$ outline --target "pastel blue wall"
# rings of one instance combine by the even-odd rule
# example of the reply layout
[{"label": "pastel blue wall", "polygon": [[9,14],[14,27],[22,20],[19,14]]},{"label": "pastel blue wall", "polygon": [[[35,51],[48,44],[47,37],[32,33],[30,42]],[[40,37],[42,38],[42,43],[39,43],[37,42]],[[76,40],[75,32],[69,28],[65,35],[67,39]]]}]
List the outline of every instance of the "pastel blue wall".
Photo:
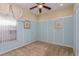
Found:
[{"label": "pastel blue wall", "polygon": [[74,29],[73,27],[74,31],[74,49],[75,55],[79,56],[79,4],[75,4],[75,10],[73,18],[74,26],[73,24]]},{"label": "pastel blue wall", "polygon": [[[73,17],[71,16],[67,16],[69,17],[63,17],[51,20],[51,19],[44,21],[39,21],[39,23],[38,28],[39,26],[38,33],[39,31],[38,36],[39,34],[38,39],[39,40],[46,41],[52,43],[58,43],[63,45],[63,44],[67,46],[73,47]],[[56,20],[61,21],[64,23],[64,28],[62,29],[56,29],[55,26],[55,22],[58,21]]]},{"label": "pastel blue wall", "polygon": [[[17,36],[18,34],[17,39],[21,41],[22,42],[23,41],[24,42],[28,42],[26,43],[36,40],[36,25],[37,25],[36,21],[29,20],[31,21],[31,25],[30,29],[24,29],[24,21],[20,20],[18,22],[19,25],[18,26],[17,34],[18,32]],[[22,39],[23,39],[23,40],[22,41]]]},{"label": "pastel blue wall", "polygon": [[73,46],[73,17],[66,17],[68,18],[64,18],[64,43],[69,45],[72,46]]},{"label": "pastel blue wall", "polygon": [[[49,19],[45,21],[38,21],[38,22],[31,20],[33,19],[29,19],[31,22],[31,28],[29,29],[24,29],[24,20],[23,19],[19,19],[17,22],[17,40],[12,42],[9,42],[5,44],[0,44],[0,52],[2,52],[12,49],[16,47],[21,46],[21,45],[26,43],[27,44],[32,42],[36,40],[40,40],[45,41],[52,43],[58,43],[64,45],[62,44],[73,47],[73,19],[72,21],[73,17],[71,16],[68,17],[63,17],[55,19],[51,20],[53,19]],[[64,28],[62,29],[57,29],[55,28],[55,24],[56,20],[59,20],[63,22],[64,24]]]},{"label": "pastel blue wall", "polygon": [[77,26],[76,31],[76,42],[77,54],[79,57],[79,5],[78,5],[76,13],[76,28]]}]

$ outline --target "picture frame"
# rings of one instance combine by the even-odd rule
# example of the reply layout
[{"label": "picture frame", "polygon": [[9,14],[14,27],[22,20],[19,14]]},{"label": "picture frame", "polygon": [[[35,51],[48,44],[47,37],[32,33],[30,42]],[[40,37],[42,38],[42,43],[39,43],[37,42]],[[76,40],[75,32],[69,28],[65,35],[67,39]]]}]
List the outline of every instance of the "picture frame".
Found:
[{"label": "picture frame", "polygon": [[24,29],[30,29],[31,25],[31,22],[29,20],[25,20],[24,23]]},{"label": "picture frame", "polygon": [[56,21],[55,24],[55,28],[58,29],[63,29],[64,25],[63,21]]}]

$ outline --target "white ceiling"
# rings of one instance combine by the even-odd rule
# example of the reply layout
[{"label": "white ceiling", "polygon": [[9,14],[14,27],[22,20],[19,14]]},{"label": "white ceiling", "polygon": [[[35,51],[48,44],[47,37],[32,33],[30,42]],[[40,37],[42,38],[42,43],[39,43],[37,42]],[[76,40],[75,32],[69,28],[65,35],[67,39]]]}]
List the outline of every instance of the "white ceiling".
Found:
[{"label": "white ceiling", "polygon": [[[44,5],[51,7],[53,9],[49,10],[44,8],[42,8],[42,15],[44,13],[48,13],[46,12],[57,10],[65,8],[73,4],[69,3],[63,3],[63,6],[60,6],[60,3],[47,3]],[[29,10],[33,13],[37,15],[39,14],[38,8],[36,8],[32,10],[28,9],[30,8],[36,5],[37,4],[31,3],[17,3],[13,4],[27,9],[28,10]]]}]

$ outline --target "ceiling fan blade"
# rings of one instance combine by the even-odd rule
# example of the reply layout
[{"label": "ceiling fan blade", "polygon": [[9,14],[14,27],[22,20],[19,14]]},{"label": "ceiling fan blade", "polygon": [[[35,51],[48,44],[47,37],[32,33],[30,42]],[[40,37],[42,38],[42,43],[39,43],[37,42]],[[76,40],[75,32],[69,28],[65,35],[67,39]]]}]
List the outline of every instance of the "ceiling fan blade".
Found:
[{"label": "ceiling fan blade", "polygon": [[43,5],[44,8],[51,10],[51,8],[47,6]]},{"label": "ceiling fan blade", "polygon": [[39,5],[40,4],[46,4],[44,3],[35,3]]},{"label": "ceiling fan blade", "polygon": [[41,7],[39,10],[39,13],[43,12],[42,11]]},{"label": "ceiling fan blade", "polygon": [[36,3],[38,5],[41,3]]},{"label": "ceiling fan blade", "polygon": [[29,9],[33,9],[37,7],[38,6],[35,6],[31,8]]},{"label": "ceiling fan blade", "polygon": [[41,3],[44,4],[46,3]]}]

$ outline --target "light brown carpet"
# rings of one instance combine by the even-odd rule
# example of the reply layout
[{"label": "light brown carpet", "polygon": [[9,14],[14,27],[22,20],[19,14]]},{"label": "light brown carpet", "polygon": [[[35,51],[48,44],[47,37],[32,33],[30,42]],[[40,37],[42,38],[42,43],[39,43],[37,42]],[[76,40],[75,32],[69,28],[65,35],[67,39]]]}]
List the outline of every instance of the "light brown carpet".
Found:
[{"label": "light brown carpet", "polygon": [[45,42],[39,41],[35,41],[37,42],[34,42],[30,44],[17,49],[11,51],[2,55],[3,56],[72,56],[73,54],[73,49],[68,47],[56,45],[54,44],[50,44]]}]

